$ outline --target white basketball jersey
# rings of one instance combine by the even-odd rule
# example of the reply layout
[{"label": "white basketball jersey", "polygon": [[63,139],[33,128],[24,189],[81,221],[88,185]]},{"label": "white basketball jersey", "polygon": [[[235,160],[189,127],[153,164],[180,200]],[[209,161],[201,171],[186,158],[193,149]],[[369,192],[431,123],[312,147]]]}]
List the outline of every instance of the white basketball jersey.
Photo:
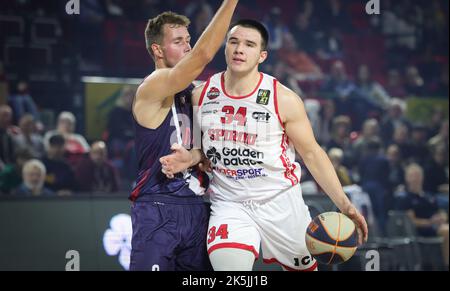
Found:
[{"label": "white basketball jersey", "polygon": [[210,185],[209,192],[212,200],[240,201],[253,200],[258,201],[270,199],[296,185],[300,182],[301,170],[300,165],[295,162],[295,149],[289,142],[278,113],[277,95],[276,88],[277,80],[271,76],[260,73],[260,80],[254,91],[247,96],[231,96],[226,93],[224,82],[224,73],[220,73],[211,77],[205,85],[200,98],[198,119],[202,132],[203,151],[212,163],[213,169],[213,178]]}]

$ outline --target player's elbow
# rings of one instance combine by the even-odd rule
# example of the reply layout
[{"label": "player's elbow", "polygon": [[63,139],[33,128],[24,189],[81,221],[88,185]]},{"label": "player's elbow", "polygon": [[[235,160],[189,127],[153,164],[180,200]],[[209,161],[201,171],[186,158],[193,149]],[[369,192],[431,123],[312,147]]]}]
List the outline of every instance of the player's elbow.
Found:
[{"label": "player's elbow", "polygon": [[324,153],[323,149],[317,144],[314,144],[304,148],[300,151],[300,154],[302,158],[306,163],[315,161],[316,160],[317,160],[320,155]]}]

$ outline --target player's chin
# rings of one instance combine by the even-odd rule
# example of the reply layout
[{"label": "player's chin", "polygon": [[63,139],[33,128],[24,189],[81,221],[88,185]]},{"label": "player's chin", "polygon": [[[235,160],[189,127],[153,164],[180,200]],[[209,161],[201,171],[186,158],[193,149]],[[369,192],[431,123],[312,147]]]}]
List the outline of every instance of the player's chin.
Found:
[{"label": "player's chin", "polygon": [[248,67],[241,65],[232,65],[229,67],[232,72],[236,74],[244,74],[250,71]]}]

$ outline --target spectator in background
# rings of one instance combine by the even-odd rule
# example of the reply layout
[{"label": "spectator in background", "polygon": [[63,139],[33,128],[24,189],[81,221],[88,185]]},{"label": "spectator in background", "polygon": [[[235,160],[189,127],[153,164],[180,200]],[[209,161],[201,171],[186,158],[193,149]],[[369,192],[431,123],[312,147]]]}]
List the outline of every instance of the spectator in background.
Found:
[{"label": "spectator in background", "polygon": [[411,130],[411,144],[410,142],[411,150],[411,161],[419,164],[424,166],[425,161],[430,160],[430,155],[427,144],[428,138],[427,133],[427,129],[424,125],[420,124],[414,124]]},{"label": "spectator in background", "polygon": [[444,193],[448,194],[449,192],[448,162],[448,149],[443,145],[437,145],[433,150],[432,155],[432,159],[427,161],[424,168],[425,172],[424,186],[424,190],[433,194]]},{"label": "spectator in background", "polygon": [[388,182],[389,180],[389,193],[395,193],[400,186],[404,184],[404,170],[403,163],[400,150],[397,145],[393,144],[388,147],[386,151],[386,156],[389,163]]},{"label": "spectator in background", "polygon": [[7,164],[14,163],[14,142],[9,130],[12,120],[12,110],[10,106],[6,105],[0,105],[0,170],[3,165]]},{"label": "spectator in background", "polygon": [[385,109],[389,106],[391,98],[385,90],[379,83],[372,79],[369,69],[367,65],[360,65],[358,69],[357,81],[356,83],[358,94],[367,101],[369,106],[381,111]]},{"label": "spectator in background", "polygon": [[73,191],[75,191],[77,187],[74,172],[70,166],[66,161],[64,156],[65,150],[65,140],[63,136],[59,134],[55,134],[50,137],[48,144],[46,148],[47,154],[43,159],[43,163],[45,164],[47,170],[45,182],[46,187],[57,193],[58,195],[63,196],[71,195]]},{"label": "spectator in background", "polygon": [[44,165],[40,160],[33,159],[26,162],[22,170],[22,175],[23,183],[15,190],[14,195],[21,196],[33,197],[42,196],[54,196],[54,192],[46,188],[44,185],[46,174],[46,169]]},{"label": "spectator in background", "polygon": [[389,173],[389,163],[385,155],[383,154],[380,139],[374,138],[368,142],[365,155],[359,162],[359,166],[360,184],[364,191],[368,193],[370,197],[372,205],[380,230],[384,233],[386,220],[387,210],[390,206],[385,202],[390,200],[388,198],[389,182],[387,173]]},{"label": "spectator in background", "polygon": [[49,141],[50,137],[56,134],[60,134],[64,137],[65,141],[65,151],[67,155],[68,162],[73,166],[83,157],[83,155],[89,152],[89,145],[86,140],[82,135],[75,133],[76,120],[74,115],[70,112],[65,111],[60,113],[58,117],[57,126],[56,130],[53,130],[46,133],[44,137],[44,145],[47,146]]},{"label": "spectator in background", "polygon": [[5,165],[2,171],[0,171],[0,194],[9,194],[19,186],[21,185],[22,181],[22,169],[24,164],[29,160],[33,158],[32,154],[26,149],[22,149],[17,151],[15,155],[15,164],[9,164]]},{"label": "spectator in background", "polygon": [[340,182],[342,186],[346,186],[351,185],[353,184],[350,173],[349,172],[347,168],[342,165],[343,156],[344,154],[342,150],[338,148],[333,148],[328,151],[328,155],[332,163]]},{"label": "spectator in background", "polygon": [[449,122],[450,121],[446,120],[441,123],[440,129],[438,134],[434,136],[428,141],[428,145],[430,152],[433,152],[436,147],[440,145],[443,145],[447,150],[448,152],[449,146]]},{"label": "spectator in background", "polygon": [[[26,114],[30,114],[34,117],[36,121],[40,120],[39,112],[35,103],[29,92],[28,82],[20,81],[17,86],[17,94],[9,96],[8,102],[12,109],[13,113],[14,123],[17,124],[20,119]],[[42,125],[40,123],[38,128],[42,129]]]},{"label": "spectator in background", "polygon": [[15,143],[18,149],[26,149],[32,154],[33,158],[39,159],[43,157],[45,153],[44,145],[42,135],[38,134],[34,117],[30,114],[26,114],[20,119],[19,123],[20,133],[14,137]]},{"label": "spectator in background", "polygon": [[268,48],[275,55],[276,51],[283,47],[283,37],[285,33],[289,32],[289,28],[284,24],[281,10],[278,6],[274,6],[265,17],[264,23],[268,31],[270,36]]},{"label": "spectator in background", "polygon": [[392,139],[392,141],[389,145],[393,144],[397,145],[400,150],[401,155],[404,161],[408,162],[411,157],[412,153],[412,149],[410,139],[409,130],[407,126],[402,124],[401,124],[396,127],[395,127]]},{"label": "spectator in background", "polygon": [[361,103],[356,93],[356,84],[348,78],[345,66],[342,61],[338,60],[332,64],[330,75],[323,84],[321,89],[323,97],[334,100],[336,108],[336,114],[349,116],[357,128],[359,121],[357,120],[359,116],[368,116],[364,112],[358,111],[358,107]]},{"label": "spectator in background", "polygon": [[398,207],[399,209],[408,211],[408,215],[416,227],[418,235],[428,237],[440,236],[444,238],[444,241],[442,247],[444,261],[448,270],[449,258],[449,227],[447,214],[442,210],[440,210],[436,199],[433,195],[423,190],[424,172],[420,166],[416,164],[411,164],[406,169],[405,179],[406,183],[406,192],[399,194]]},{"label": "spectator in background", "polygon": [[79,163],[76,169],[76,175],[81,191],[88,192],[110,193],[118,191],[118,181],[115,168],[108,162],[107,153],[107,149],[105,143],[100,141],[93,143],[88,157]]},{"label": "spectator in background", "polygon": [[349,98],[353,93],[356,88],[355,84],[350,80],[347,75],[345,66],[342,61],[339,60],[334,62],[333,63],[328,77],[325,81],[322,87],[322,90],[328,99],[338,99],[341,103],[349,99]]},{"label": "spectator in background", "polygon": [[278,50],[278,59],[284,62],[292,69],[292,75],[296,78],[300,80],[311,79],[320,79],[324,76],[319,66],[304,52],[299,51],[296,46],[295,40],[290,32],[286,32],[283,36],[283,47]]},{"label": "spectator in background", "polygon": [[406,70],[406,77],[405,88],[409,96],[415,96],[419,97],[424,95],[425,91],[424,90],[424,81],[422,77],[421,77],[418,69],[414,66],[409,66]]},{"label": "spectator in background", "polygon": [[353,143],[353,152],[355,160],[359,161],[362,157],[363,159],[363,154],[370,140],[374,138],[380,138],[379,133],[380,130],[378,122],[376,119],[369,119],[364,122],[363,126],[362,133]]},{"label": "spectator in background", "polygon": [[440,132],[442,124],[446,121],[446,117],[443,108],[437,106],[433,108],[433,109],[431,117],[427,126],[428,135],[428,139],[432,138]]},{"label": "spectator in background", "polygon": [[328,144],[327,143],[326,149],[337,148],[343,150],[344,154],[343,164],[348,167],[351,168],[353,164],[354,160],[353,161],[352,147],[350,138],[351,120],[346,116],[337,116],[333,121],[331,130],[332,134],[332,138]]},{"label": "spectator in background", "polygon": [[298,50],[305,52],[311,56],[315,55],[317,47],[316,46],[316,39],[313,31],[311,28],[309,15],[304,12],[300,12],[295,19],[295,21],[291,29],[292,34],[296,42],[296,46]]},{"label": "spectator in background", "polygon": [[110,156],[117,162],[116,166],[121,167],[125,149],[128,143],[134,139],[134,135],[133,118],[131,108],[135,92],[135,89],[129,86],[125,86],[120,97],[117,101],[116,105],[109,114],[108,118],[107,129],[108,136],[106,140],[108,144]]},{"label": "spectator in background", "polygon": [[402,82],[402,78],[398,70],[394,69],[390,69],[388,72],[388,76],[386,88],[387,93],[391,96],[397,98],[403,99],[405,98],[407,94]]},{"label": "spectator in background", "polygon": [[387,144],[391,144],[395,129],[400,126],[409,126],[409,121],[405,118],[404,113],[406,109],[406,103],[399,99],[394,98],[391,101],[386,115],[382,117],[381,124],[380,129],[381,127],[381,134],[383,141]]},{"label": "spectator in background", "polygon": [[332,59],[341,59],[343,56],[343,42],[341,33],[338,28],[334,27],[329,27],[328,32],[319,34],[317,42],[317,54],[320,58],[325,60]]},{"label": "spectator in background", "polygon": [[333,120],[335,116],[335,108],[334,101],[332,100],[325,100],[321,108],[319,121],[318,130],[316,133],[317,137],[317,139],[321,145],[326,145],[330,142],[331,138],[331,132]]}]

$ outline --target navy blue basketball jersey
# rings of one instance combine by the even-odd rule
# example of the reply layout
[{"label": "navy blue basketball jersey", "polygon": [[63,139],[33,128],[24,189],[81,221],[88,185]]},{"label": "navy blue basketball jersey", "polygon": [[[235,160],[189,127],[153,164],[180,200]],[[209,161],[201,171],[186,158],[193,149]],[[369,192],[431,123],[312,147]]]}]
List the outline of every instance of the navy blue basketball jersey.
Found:
[{"label": "navy blue basketball jersey", "polygon": [[193,122],[193,110],[191,100],[193,85],[175,95],[174,104],[162,124],[156,129],[151,129],[143,127],[134,119],[135,131],[135,141],[136,153],[138,161],[138,176],[129,199],[133,201],[144,197],[151,198],[150,195],[156,195],[160,197],[163,195],[179,197],[193,197],[203,194],[204,188],[208,182],[208,178],[206,174],[201,172],[197,169],[190,169],[184,173],[177,174],[174,179],[168,179],[162,172],[162,166],[159,160],[162,157],[171,154],[171,145],[175,143],[181,144],[188,150],[192,149],[193,143],[193,135],[192,130]]}]

